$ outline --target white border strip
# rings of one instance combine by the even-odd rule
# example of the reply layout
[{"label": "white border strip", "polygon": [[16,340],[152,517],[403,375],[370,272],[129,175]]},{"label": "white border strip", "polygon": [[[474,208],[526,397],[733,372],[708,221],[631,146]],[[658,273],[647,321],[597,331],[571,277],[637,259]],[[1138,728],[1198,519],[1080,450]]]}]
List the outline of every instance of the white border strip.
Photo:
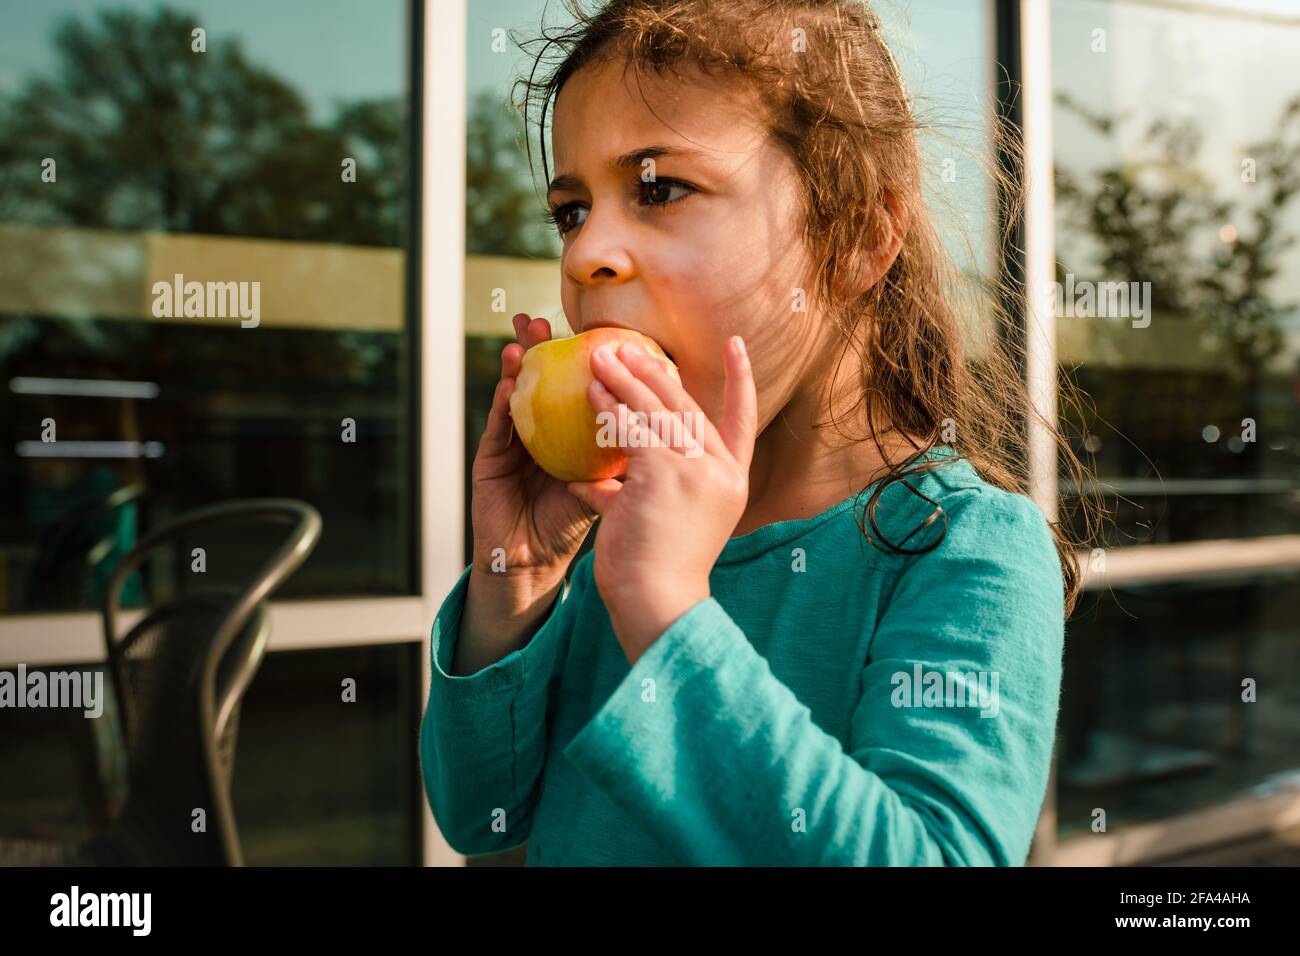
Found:
[{"label": "white border strip", "polygon": [[[359,598],[351,600],[276,602],[270,604],[271,635],[269,652],[411,642],[427,638],[427,603],[420,597],[396,598]],[[0,621],[0,669],[22,663],[32,667],[100,662],[106,658],[101,616],[95,612],[75,612],[8,616]],[[123,612],[120,625],[123,633],[141,619],[141,610]]]},{"label": "white border strip", "polygon": [[[1052,310],[1046,307],[1045,291],[1055,281],[1053,121],[1050,6],[1040,0],[1020,0],[1024,155],[1025,211],[1026,376],[1031,403],[1047,422],[1057,422],[1057,377],[1056,322]],[[1031,495],[1051,522],[1058,518],[1058,490],[1056,444],[1052,434],[1033,422],[1028,433]]]},{"label": "white border strip", "polygon": [[1106,550],[1094,570],[1091,552],[1081,551],[1078,555],[1083,576],[1082,587],[1089,591],[1125,586],[1165,584],[1170,582],[1231,580],[1246,577],[1253,578],[1265,573],[1286,573],[1300,569],[1300,535],[1276,535],[1249,539],[1226,539],[1137,546]]},{"label": "white border strip", "polygon": [[1209,851],[1218,846],[1283,832],[1300,825],[1300,794],[1289,791],[1275,794],[1250,796],[1175,817],[1148,823],[1124,824],[1113,833],[1087,833],[1071,836],[1060,842],[1050,863],[1055,866],[1120,866],[1147,865],[1165,862],[1177,863],[1176,857]]},{"label": "white border strip", "polygon": [[[424,618],[420,632],[422,643],[421,716],[428,691],[430,674],[429,633],[438,607],[463,570],[464,505],[464,317],[466,138],[467,0],[430,0],[424,1],[422,190],[421,273],[421,471],[420,494]],[[463,865],[464,859],[446,844],[432,817],[421,781],[422,853],[425,865]]]},{"label": "white border strip", "polygon": [[[1019,9],[1024,159],[1025,217],[1025,327],[1026,383],[1031,403],[1043,420],[1055,424],[1057,420],[1057,364],[1055,316],[1045,306],[1044,290],[1055,280],[1053,128],[1050,7],[1041,0],[1021,0]],[[1052,434],[1032,419],[1028,428],[1029,493],[1051,523],[1058,520],[1058,487],[1056,445]],[[1037,826],[1029,862],[1037,866],[1051,860],[1055,849],[1057,819],[1055,785],[1055,764]]]}]

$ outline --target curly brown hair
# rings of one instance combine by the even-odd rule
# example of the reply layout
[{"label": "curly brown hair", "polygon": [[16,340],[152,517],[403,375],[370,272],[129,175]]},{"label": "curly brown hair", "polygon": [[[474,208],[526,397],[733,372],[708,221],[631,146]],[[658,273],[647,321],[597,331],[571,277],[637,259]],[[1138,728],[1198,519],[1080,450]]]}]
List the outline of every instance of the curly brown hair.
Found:
[{"label": "curly brown hair", "polygon": [[[1020,372],[1024,348],[1010,331],[1025,304],[1023,285],[1004,274],[990,280],[960,270],[932,224],[923,193],[918,131],[935,128],[921,121],[867,0],[611,0],[589,10],[578,0],[564,0],[570,20],[563,28],[542,27],[540,36],[519,45],[541,44],[527,78],[516,81],[514,104],[527,123],[536,112],[544,182],[551,178],[546,152],[546,115],[567,79],[586,65],[621,57],[640,79],[645,70],[680,76],[683,66],[741,81],[757,94],[770,135],[793,160],[803,192],[803,237],[816,265],[814,295],[843,337],[836,373],[851,348],[862,368],[862,394],[848,415],[862,408],[870,438],[886,464],[887,475],[875,485],[858,523],[871,544],[894,553],[915,554],[937,547],[943,533],[920,549],[887,540],[876,522],[880,494],[895,482],[920,495],[907,479],[943,464],[925,457],[935,443],[950,446],[990,483],[1014,493],[1029,493],[1029,428],[1042,429],[1056,444],[1058,468],[1070,483],[1070,515],[1050,523],[1062,567],[1066,616],[1073,610],[1082,583],[1077,548],[1092,540],[1099,507],[1088,491],[1090,475],[1055,422],[1047,420],[1031,402]],[[1002,252],[1011,253],[1022,204],[1019,132],[1001,116],[987,119],[1003,162],[975,159],[998,189]],[[887,273],[864,292],[852,280],[899,222],[906,224],[900,251]],[[879,440],[889,431],[924,439],[900,460],[894,460]],[[968,344],[966,334],[982,325],[1001,331]],[[1063,400],[1078,403],[1077,389],[1066,379],[1061,382]],[[918,528],[948,522],[940,505]],[[538,78],[545,60],[558,51],[556,66]],[[841,426],[834,412],[818,427]]]}]

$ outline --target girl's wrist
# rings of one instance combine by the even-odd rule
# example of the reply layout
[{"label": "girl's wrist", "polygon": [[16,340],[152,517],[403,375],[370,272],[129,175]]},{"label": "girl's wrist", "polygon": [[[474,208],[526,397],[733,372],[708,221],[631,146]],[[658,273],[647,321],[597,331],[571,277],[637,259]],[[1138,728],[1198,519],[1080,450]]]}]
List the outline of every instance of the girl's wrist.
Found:
[{"label": "girl's wrist", "polygon": [[505,626],[527,623],[537,615],[539,603],[544,602],[549,606],[564,581],[564,570],[512,569],[497,571],[490,564],[474,560],[468,583],[468,597],[485,612]]},{"label": "girl's wrist", "polygon": [[711,596],[708,581],[642,594],[634,594],[605,601],[615,634],[632,666],[668,629],[688,611]]}]

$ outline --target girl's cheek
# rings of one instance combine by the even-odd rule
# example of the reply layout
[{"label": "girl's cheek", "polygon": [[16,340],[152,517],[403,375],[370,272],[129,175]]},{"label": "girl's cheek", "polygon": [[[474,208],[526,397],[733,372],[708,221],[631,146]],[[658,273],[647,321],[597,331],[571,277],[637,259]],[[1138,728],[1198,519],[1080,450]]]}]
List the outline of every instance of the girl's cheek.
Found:
[{"label": "girl's cheek", "polygon": [[715,363],[714,368],[709,371],[706,378],[697,389],[687,386],[689,392],[706,415],[716,425],[721,422],[724,410],[725,382],[719,365]]}]

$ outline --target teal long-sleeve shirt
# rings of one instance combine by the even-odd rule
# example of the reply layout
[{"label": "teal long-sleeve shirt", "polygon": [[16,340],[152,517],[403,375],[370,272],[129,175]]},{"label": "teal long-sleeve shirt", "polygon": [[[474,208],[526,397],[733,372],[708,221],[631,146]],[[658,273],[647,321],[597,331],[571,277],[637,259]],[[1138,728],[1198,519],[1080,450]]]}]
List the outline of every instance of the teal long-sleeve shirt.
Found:
[{"label": "teal long-sleeve shirt", "polygon": [[[887,554],[869,544],[861,531],[866,495],[850,497],[815,517],[777,522],[729,540],[710,575],[711,595],[678,618],[631,667],[613,633],[587,554],[576,565],[566,591],[529,643],[470,676],[449,675],[470,568],[465,571],[437,614],[431,636],[432,682],[420,734],[421,768],[432,813],[450,846],[467,855],[501,851],[528,841],[526,865],[1023,865],[1048,781],[1059,701],[1064,624],[1061,570],[1049,527],[1033,501],[986,483],[966,461],[937,448],[929,454],[951,459],[911,484],[943,508],[943,516],[906,542],[907,549],[943,536],[938,546],[924,554]],[[934,511],[933,504],[892,483],[881,496],[875,517],[881,534],[896,543]]]}]

